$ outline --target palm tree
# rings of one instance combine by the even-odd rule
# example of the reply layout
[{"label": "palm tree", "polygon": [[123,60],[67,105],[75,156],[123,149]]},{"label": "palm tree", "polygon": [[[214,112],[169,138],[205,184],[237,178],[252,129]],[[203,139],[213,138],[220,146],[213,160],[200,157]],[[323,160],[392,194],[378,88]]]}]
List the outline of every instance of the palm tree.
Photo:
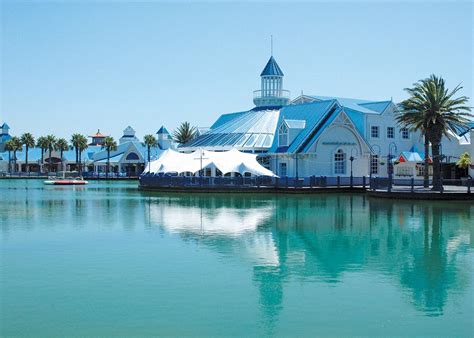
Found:
[{"label": "palm tree", "polygon": [[42,172],[43,165],[44,161],[44,153],[47,148],[47,142],[46,137],[42,136],[39,136],[37,140],[37,148],[38,146],[41,150],[41,158],[40,171]]},{"label": "palm tree", "polygon": [[76,159],[76,165],[78,169],[80,177],[82,174],[82,162],[81,164],[82,158],[82,153],[88,146],[87,142],[87,138],[84,135],[76,133],[72,135],[71,140],[72,147],[75,149]]},{"label": "palm tree", "polygon": [[21,151],[22,149],[22,144],[20,138],[19,138],[15,136],[8,141],[6,142],[9,142],[9,150],[13,152],[14,170],[12,171],[16,172],[17,170],[17,157],[16,155],[17,151]]},{"label": "palm tree", "polygon": [[191,126],[189,122],[183,122],[173,133],[173,140],[179,144],[182,145],[187,143],[194,139],[196,135],[196,128]]},{"label": "palm tree", "polygon": [[117,149],[117,144],[113,137],[107,136],[104,141],[102,148],[103,149],[105,148],[107,151],[107,159],[106,174],[106,178],[108,178],[109,169],[110,165],[110,152],[112,151],[116,151]]},{"label": "palm tree", "polygon": [[56,142],[56,137],[50,134],[46,136],[46,148],[48,151],[48,171],[51,172],[52,170],[52,158],[51,160],[52,151],[54,150]]},{"label": "palm tree", "polygon": [[433,191],[442,191],[440,146],[443,135],[449,138],[450,133],[456,134],[460,130],[469,128],[466,123],[470,121],[468,118],[474,116],[469,113],[471,109],[467,104],[469,98],[465,96],[453,97],[462,88],[459,84],[451,92],[446,88],[444,79],[435,75],[431,75],[430,77],[419,81],[413,85],[413,88],[404,89],[409,93],[410,97],[402,103],[402,113],[396,118],[401,125],[422,131],[426,137],[425,146],[428,141],[431,143],[432,150],[433,170]]},{"label": "palm tree", "polygon": [[13,146],[11,140],[11,139],[5,142],[5,150],[8,151],[8,171],[11,175],[11,151],[13,150]]},{"label": "palm tree", "polygon": [[144,136],[144,142],[147,147],[147,155],[148,164],[150,161],[150,150],[152,147],[156,147],[158,144],[157,140],[154,136],[154,135],[149,134]]},{"label": "palm tree", "polygon": [[61,166],[61,170],[64,171],[64,166],[63,155],[64,151],[70,150],[69,149],[69,145],[67,140],[63,138],[61,138],[57,140],[55,144],[55,150],[60,152]]},{"label": "palm tree", "polygon": [[24,133],[21,137],[20,139],[22,144],[25,145],[25,160],[26,170],[29,174],[30,170],[28,162],[28,155],[29,149],[34,147],[35,145],[35,141],[34,136],[30,133]]}]

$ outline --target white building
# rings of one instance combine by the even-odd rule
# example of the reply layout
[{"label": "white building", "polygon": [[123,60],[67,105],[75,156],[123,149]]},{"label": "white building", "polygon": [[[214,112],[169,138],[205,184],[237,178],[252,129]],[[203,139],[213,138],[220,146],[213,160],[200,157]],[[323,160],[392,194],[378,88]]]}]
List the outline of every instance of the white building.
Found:
[{"label": "white building", "polygon": [[[260,162],[280,176],[351,176],[366,176],[371,175],[383,177],[388,175],[389,159],[397,159],[402,153],[424,148],[422,134],[400,127],[396,121],[397,105],[391,100],[376,101],[314,95],[302,95],[290,101],[289,92],[283,89],[283,73],[272,55],[261,74],[261,89],[254,92],[254,101],[255,107],[250,110],[221,115],[208,131],[187,144],[177,148],[185,153],[201,148],[217,151],[236,149],[246,152],[258,153]],[[451,159],[458,157],[465,149],[473,155],[473,150],[469,136],[455,136],[456,140],[445,140],[445,154],[449,146]],[[423,154],[419,153],[414,158],[419,158]],[[395,177],[398,171],[394,170]]]}]

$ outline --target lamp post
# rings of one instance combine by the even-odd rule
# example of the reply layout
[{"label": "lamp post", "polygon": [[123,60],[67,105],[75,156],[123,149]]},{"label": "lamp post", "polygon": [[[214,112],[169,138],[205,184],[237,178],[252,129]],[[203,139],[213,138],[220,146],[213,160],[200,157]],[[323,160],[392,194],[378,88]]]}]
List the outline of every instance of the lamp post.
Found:
[{"label": "lamp post", "polygon": [[395,143],[393,142],[392,141],[389,145],[388,163],[387,170],[388,168],[389,181],[388,188],[388,192],[391,192],[392,188],[393,180],[393,169],[392,156],[393,158],[392,152],[392,148],[394,148],[394,152],[396,153],[397,151],[397,147]]}]

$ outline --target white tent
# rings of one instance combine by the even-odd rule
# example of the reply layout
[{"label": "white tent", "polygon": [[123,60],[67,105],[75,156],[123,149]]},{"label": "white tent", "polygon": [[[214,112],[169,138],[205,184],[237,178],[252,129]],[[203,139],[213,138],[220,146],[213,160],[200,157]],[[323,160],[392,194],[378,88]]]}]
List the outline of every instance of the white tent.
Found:
[{"label": "white tent", "polygon": [[188,172],[193,173],[199,172],[200,169],[213,168],[219,169],[223,175],[229,173],[234,172],[242,174],[248,173],[258,176],[276,176],[273,172],[265,168],[256,161],[257,154],[244,153],[235,149],[223,152],[217,152],[200,149],[190,153],[181,153],[168,149],[162,153],[158,159],[149,163],[145,168],[144,173],[177,173],[179,174]]}]

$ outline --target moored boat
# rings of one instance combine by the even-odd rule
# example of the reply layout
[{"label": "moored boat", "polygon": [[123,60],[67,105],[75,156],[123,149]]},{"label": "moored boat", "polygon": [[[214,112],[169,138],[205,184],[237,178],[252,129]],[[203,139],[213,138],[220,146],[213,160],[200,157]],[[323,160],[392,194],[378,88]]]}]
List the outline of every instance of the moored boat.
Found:
[{"label": "moored boat", "polygon": [[49,185],[84,185],[88,184],[88,181],[81,179],[51,179],[44,181],[44,184]]}]

